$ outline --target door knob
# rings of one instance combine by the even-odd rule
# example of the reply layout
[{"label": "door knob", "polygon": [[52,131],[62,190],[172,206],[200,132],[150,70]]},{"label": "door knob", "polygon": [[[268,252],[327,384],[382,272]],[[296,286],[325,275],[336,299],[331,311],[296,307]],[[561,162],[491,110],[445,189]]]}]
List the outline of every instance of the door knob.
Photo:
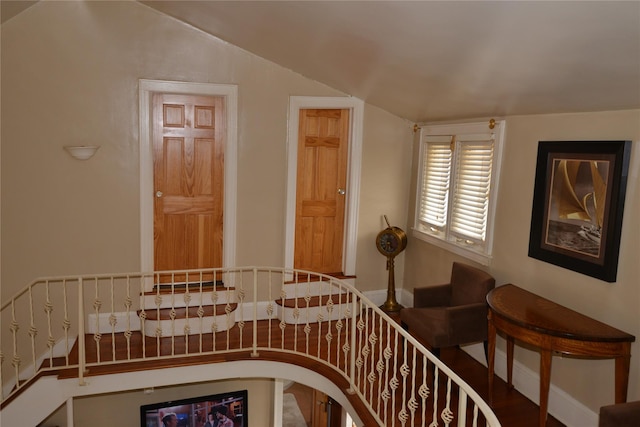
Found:
[{"label": "door knob", "polygon": [[155,195],[156,195],[157,198],[161,198],[163,196],[163,192],[161,191],[157,191]]},{"label": "door knob", "polygon": [[338,188],[338,194],[343,195],[345,195],[346,192],[345,189],[340,188],[339,190]]}]

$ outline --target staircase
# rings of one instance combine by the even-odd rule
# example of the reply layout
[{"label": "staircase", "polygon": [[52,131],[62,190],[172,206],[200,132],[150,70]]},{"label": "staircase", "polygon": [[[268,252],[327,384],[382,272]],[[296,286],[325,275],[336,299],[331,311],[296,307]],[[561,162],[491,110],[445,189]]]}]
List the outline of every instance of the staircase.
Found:
[{"label": "staircase", "polygon": [[279,319],[289,324],[304,324],[312,322],[335,321],[343,317],[345,312],[349,310],[352,299],[347,289],[336,288],[327,280],[323,280],[321,276],[307,275],[296,275],[296,279],[284,284],[280,297],[274,301],[278,308],[277,315]]},{"label": "staircase", "polygon": [[141,294],[141,308],[137,312],[139,318],[144,319],[141,323],[144,327],[143,334],[147,336],[163,336],[201,334],[228,330],[235,325],[235,311],[239,305],[235,302],[235,289],[224,287],[223,283],[202,282],[185,285],[163,284],[155,284],[153,290]]}]

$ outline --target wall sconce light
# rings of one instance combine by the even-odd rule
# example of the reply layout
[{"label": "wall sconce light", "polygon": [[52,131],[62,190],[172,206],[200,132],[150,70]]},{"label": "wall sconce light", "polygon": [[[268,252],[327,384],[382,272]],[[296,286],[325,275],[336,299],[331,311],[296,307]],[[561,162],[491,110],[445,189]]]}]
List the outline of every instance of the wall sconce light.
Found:
[{"label": "wall sconce light", "polygon": [[101,146],[64,146],[64,148],[70,155],[76,159],[81,160],[86,160],[92,157]]}]

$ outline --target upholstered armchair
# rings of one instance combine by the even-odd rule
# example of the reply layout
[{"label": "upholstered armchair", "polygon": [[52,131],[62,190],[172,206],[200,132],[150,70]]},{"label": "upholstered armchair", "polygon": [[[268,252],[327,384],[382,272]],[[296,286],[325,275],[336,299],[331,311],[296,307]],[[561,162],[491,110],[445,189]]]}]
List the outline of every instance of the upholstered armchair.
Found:
[{"label": "upholstered armchair", "polygon": [[599,427],[635,427],[640,426],[640,401],[634,401],[632,402],[628,402],[604,406],[600,408],[599,417]]},{"label": "upholstered armchair", "polygon": [[438,357],[440,348],[479,342],[484,342],[486,356],[487,326],[487,311],[486,294],[495,287],[495,279],[484,271],[466,264],[454,262],[451,275],[450,283],[442,285],[414,288],[414,308],[403,308],[400,313],[402,325]]}]

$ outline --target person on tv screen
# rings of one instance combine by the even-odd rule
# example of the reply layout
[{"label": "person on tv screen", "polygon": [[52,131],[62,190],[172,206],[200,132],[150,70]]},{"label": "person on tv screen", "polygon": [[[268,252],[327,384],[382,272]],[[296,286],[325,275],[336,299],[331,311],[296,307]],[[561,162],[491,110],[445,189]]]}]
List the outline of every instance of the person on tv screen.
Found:
[{"label": "person on tv screen", "polygon": [[227,417],[228,410],[227,406],[223,405],[218,405],[213,408],[211,412],[213,412],[218,422],[217,427],[234,427],[233,421]]},{"label": "person on tv screen", "polygon": [[215,420],[215,415],[213,411],[213,410],[208,413],[207,421],[204,426],[205,427],[217,427],[218,424],[216,418]]},{"label": "person on tv screen", "polygon": [[162,419],[163,427],[177,427],[178,422],[177,415],[172,412],[165,415],[164,415]]}]

